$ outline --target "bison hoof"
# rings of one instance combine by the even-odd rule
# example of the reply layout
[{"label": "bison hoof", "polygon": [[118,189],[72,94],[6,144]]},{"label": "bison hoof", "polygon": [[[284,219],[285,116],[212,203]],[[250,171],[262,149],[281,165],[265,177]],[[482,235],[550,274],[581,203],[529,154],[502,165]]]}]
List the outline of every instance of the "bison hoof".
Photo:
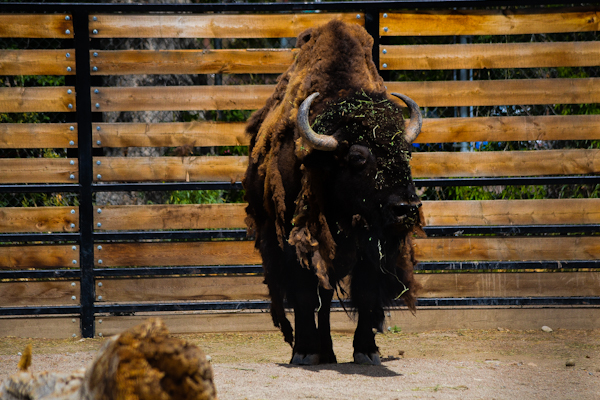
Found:
[{"label": "bison hoof", "polygon": [[378,353],[374,353],[368,354],[360,353],[356,352],[358,353],[354,353],[354,363],[364,365],[381,365],[381,360]]},{"label": "bison hoof", "polygon": [[295,353],[290,363],[294,365],[315,365],[319,364],[319,355],[317,354],[312,354],[304,355],[306,354]]}]

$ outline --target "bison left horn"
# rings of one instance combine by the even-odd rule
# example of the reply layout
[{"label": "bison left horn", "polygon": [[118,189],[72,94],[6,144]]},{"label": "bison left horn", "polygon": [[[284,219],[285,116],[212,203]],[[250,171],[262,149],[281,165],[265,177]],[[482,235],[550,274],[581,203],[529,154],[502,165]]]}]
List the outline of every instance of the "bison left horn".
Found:
[{"label": "bison left horn", "polygon": [[390,93],[394,96],[397,97],[403,101],[408,107],[410,112],[410,119],[407,127],[406,128],[405,138],[406,142],[410,144],[416,139],[419,134],[421,130],[422,124],[422,115],[419,106],[410,98],[402,94],[396,93]]},{"label": "bison left horn", "polygon": [[317,150],[328,151],[332,151],[336,149],[338,145],[337,140],[333,137],[316,133],[311,127],[309,121],[309,110],[312,102],[319,94],[317,91],[306,98],[302,103],[299,108],[297,119],[297,121],[301,134],[306,141],[310,143],[311,147]]}]

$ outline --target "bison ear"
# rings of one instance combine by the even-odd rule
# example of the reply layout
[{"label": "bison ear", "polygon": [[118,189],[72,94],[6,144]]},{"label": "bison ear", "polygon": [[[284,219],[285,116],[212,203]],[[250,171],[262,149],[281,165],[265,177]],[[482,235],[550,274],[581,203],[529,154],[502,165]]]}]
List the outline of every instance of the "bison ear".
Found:
[{"label": "bison ear", "polygon": [[300,33],[297,38],[297,43],[295,47],[300,48],[305,44],[311,39],[312,35],[313,28],[308,28],[308,29]]}]

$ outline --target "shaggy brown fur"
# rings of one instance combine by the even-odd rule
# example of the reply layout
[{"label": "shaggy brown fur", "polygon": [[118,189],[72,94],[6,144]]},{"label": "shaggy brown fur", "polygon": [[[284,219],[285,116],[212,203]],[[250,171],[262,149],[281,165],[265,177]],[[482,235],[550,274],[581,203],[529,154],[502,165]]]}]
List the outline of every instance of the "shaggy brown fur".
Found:
[{"label": "shaggy brown fur", "polygon": [[[373,40],[363,28],[338,21],[331,21],[327,25],[305,31],[298,36],[297,45],[300,49],[295,61],[285,73],[280,76],[275,91],[264,107],[252,115],[247,126],[247,133],[250,137],[250,150],[249,165],[243,182],[248,203],[246,221],[250,235],[255,235],[257,249],[262,252],[265,277],[271,299],[271,311],[275,325],[281,328],[287,342],[293,343],[292,330],[283,308],[283,301],[289,294],[289,274],[290,262],[288,253],[291,245],[299,264],[315,273],[322,288],[335,289],[346,274],[355,274],[343,265],[357,265],[357,259],[347,260],[336,252],[343,241],[344,249],[357,245],[365,247],[367,255],[376,264],[382,264],[377,245],[386,247],[385,238],[366,245],[371,222],[362,215],[355,215],[352,221],[335,221],[328,210],[334,207],[332,195],[326,191],[331,184],[319,168],[311,168],[309,164],[319,163],[320,151],[314,151],[301,135],[296,121],[300,104],[309,95],[315,92],[321,93],[311,105],[311,124],[315,122],[315,118],[340,101],[361,102],[361,94],[381,102],[387,102],[393,114],[388,131],[399,136],[398,143],[405,154],[401,160],[408,166],[409,145],[402,140],[404,129],[401,107],[385,93],[384,83],[372,59]],[[400,293],[408,306],[414,311],[417,285],[411,274],[415,263],[411,233],[401,243],[388,243],[386,263],[380,270],[387,280],[379,283],[382,304],[389,305]],[[394,186],[412,186],[409,169],[405,179],[387,183]],[[347,152],[349,144],[360,143],[357,138],[350,139],[338,132]],[[416,230],[420,229],[422,216],[414,221]],[[338,135],[325,126],[323,134]],[[351,236],[356,233],[352,239],[343,239],[345,231]],[[387,149],[394,138],[390,136],[386,144]],[[339,157],[330,153],[321,157]],[[363,289],[358,287],[350,291],[359,292]]]}]

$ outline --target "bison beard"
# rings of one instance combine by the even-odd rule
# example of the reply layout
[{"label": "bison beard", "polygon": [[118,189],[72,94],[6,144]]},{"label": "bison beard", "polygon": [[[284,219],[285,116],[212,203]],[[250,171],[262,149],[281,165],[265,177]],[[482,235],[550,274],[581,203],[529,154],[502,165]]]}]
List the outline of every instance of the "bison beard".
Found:
[{"label": "bison beard", "polygon": [[[359,314],[354,340],[354,362],[380,364],[374,330],[382,331],[385,307],[392,305],[395,299],[402,298],[411,310],[415,309],[417,285],[413,278],[414,256],[412,240],[415,233],[422,233],[423,218],[410,171],[410,143],[420,131],[421,116],[416,104],[404,96],[398,95],[410,108],[410,123],[403,119],[403,109],[385,93],[385,87],[371,58],[372,38],[360,27],[333,21],[321,27],[304,31],[298,38],[299,52],[295,62],[280,78],[275,91],[264,107],[253,115],[247,125],[247,133],[251,136],[249,165],[243,182],[246,190],[248,227],[262,256],[265,279],[271,299],[271,313],[273,321],[293,348],[292,364],[336,363],[330,332],[330,304],[335,291],[343,292],[342,281],[348,279],[352,307]],[[294,309],[296,336],[285,314],[284,300]]]}]

